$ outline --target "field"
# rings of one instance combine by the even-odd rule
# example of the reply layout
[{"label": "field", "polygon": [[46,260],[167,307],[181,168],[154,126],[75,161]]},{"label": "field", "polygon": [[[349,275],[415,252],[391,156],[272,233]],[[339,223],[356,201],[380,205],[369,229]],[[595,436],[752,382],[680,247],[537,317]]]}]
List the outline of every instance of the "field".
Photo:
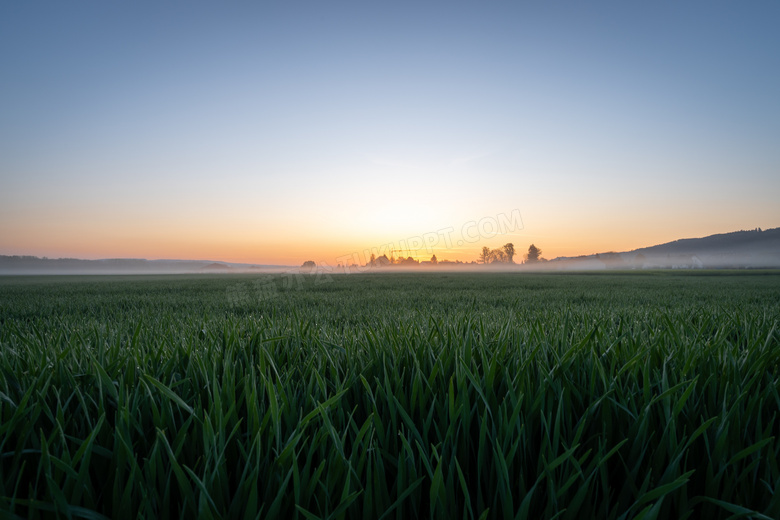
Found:
[{"label": "field", "polygon": [[776,272],[668,272],[593,274],[383,274],[261,277],[246,275],[0,278],[0,517],[121,518],[605,518],[780,518],[780,329],[780,275]]}]

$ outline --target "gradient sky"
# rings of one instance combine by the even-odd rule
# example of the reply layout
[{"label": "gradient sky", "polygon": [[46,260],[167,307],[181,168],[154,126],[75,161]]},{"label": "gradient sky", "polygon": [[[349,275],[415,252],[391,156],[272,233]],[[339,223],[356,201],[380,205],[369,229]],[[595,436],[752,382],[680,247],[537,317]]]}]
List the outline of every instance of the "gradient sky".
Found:
[{"label": "gradient sky", "polygon": [[0,2],[0,254],[93,258],[122,257],[201,259],[296,265],[309,258],[334,265],[339,256],[451,227],[457,232],[468,222],[520,211],[524,229],[468,243],[434,246],[438,258],[475,260],[482,246],[497,247],[510,241],[523,252],[533,241],[547,258],[636,248],[676,239],[780,224],[780,3],[775,1],[637,2],[288,2],[78,1],[30,1]]}]

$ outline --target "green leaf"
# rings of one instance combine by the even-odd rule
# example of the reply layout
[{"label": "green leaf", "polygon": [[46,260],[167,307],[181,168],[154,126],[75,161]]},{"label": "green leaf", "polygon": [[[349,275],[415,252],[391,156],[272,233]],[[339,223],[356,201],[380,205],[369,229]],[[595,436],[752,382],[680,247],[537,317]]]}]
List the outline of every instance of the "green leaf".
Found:
[{"label": "green leaf", "polygon": [[194,414],[193,408],[189,405],[179,396],[168,387],[162,383],[147,374],[143,374],[143,379],[156,388],[166,397],[182,409],[186,411],[190,414]]}]

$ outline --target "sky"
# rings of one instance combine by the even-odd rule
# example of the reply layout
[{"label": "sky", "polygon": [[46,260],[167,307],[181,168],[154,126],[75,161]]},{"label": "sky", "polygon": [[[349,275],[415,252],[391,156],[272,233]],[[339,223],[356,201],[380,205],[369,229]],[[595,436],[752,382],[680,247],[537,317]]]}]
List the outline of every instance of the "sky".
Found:
[{"label": "sky", "polygon": [[633,249],[678,239],[780,224],[780,3],[775,1],[545,2],[362,2],[62,1],[0,2],[0,254],[88,258],[168,258],[293,265],[309,259],[331,265],[367,251],[396,251],[422,259],[475,260],[483,246],[497,247],[511,241],[521,253],[533,242],[547,258]]}]

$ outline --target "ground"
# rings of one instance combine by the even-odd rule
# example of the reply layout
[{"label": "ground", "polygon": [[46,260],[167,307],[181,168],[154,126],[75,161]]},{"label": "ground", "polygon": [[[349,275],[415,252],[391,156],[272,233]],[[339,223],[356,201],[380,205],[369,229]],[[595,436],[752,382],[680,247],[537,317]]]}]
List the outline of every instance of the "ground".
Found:
[{"label": "ground", "polygon": [[188,517],[413,518],[604,518],[729,517],[734,513],[773,518],[780,517],[778,415],[780,404],[780,273],[771,270],[556,274],[423,273],[342,275],[251,275],[0,277],[0,509],[21,517],[55,515],[89,518]]}]

